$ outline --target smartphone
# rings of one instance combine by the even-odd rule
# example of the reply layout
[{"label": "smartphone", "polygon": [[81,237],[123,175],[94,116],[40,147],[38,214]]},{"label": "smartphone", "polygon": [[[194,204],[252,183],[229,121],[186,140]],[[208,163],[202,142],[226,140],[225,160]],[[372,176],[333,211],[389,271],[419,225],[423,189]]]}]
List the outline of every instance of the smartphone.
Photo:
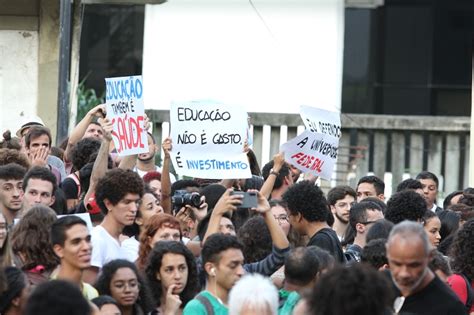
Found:
[{"label": "smartphone", "polygon": [[257,208],[258,202],[257,196],[257,192],[246,192],[238,191],[234,191],[230,194],[232,195],[236,194],[243,195],[242,204],[237,207],[240,209]]}]

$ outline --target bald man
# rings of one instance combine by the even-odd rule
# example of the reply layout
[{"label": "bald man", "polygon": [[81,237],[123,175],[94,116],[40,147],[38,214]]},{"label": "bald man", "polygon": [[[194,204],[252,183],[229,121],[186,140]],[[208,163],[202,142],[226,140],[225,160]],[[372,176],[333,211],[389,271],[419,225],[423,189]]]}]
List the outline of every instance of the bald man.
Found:
[{"label": "bald man", "polygon": [[395,226],[392,230],[386,245],[387,249],[387,256],[390,268],[390,272],[393,283],[397,289],[399,297],[395,300],[394,304],[395,312],[401,314],[435,314],[439,315],[458,314],[466,314],[466,308],[449,287],[442,281],[429,269],[428,265],[432,257],[433,249],[429,242],[428,237],[421,224],[409,221],[403,221]]}]

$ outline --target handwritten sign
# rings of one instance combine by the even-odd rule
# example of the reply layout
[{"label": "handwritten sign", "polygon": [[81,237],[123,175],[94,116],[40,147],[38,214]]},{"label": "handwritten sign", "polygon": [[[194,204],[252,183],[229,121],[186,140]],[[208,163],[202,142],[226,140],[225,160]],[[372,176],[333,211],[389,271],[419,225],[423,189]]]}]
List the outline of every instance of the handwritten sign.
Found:
[{"label": "handwritten sign", "polygon": [[339,113],[311,107],[307,106],[300,106],[300,114],[306,127],[304,132],[281,146],[280,150],[285,152],[285,160],[299,169],[304,173],[308,172],[327,180],[331,179],[332,173],[337,159],[339,143],[339,139],[341,136],[341,126]]},{"label": "handwritten sign", "polygon": [[193,101],[195,102],[172,103],[170,110],[171,134],[173,141],[173,149],[171,153],[173,165],[178,174],[193,177],[218,179],[231,178],[251,178],[250,168],[247,156],[243,151],[248,126],[247,113],[237,106],[231,106],[211,101]]},{"label": "handwritten sign", "polygon": [[340,115],[339,113],[321,109],[307,106],[300,106],[300,115],[306,127],[309,131],[317,133],[324,134],[333,138],[337,139],[341,138],[341,126]]},{"label": "handwritten sign", "polygon": [[112,135],[115,146],[119,155],[124,156],[149,152],[146,132],[144,132],[144,115],[143,92],[142,76],[131,76],[129,77],[106,78],[106,101],[107,117],[113,122],[113,130]]},{"label": "handwritten sign", "polygon": [[315,133],[309,130],[305,130],[304,132],[286,143],[281,145],[280,150],[285,152],[285,160],[299,169],[304,173],[309,172],[322,178],[328,180],[330,180],[337,157],[338,151],[338,141],[325,134]]}]

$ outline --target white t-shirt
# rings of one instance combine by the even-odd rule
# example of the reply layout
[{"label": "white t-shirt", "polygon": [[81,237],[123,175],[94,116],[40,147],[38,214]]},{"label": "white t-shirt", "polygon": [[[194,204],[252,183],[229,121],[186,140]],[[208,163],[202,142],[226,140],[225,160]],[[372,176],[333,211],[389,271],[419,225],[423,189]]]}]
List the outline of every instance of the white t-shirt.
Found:
[{"label": "white t-shirt", "polygon": [[123,249],[127,256],[127,260],[134,262],[137,260],[138,256],[139,247],[140,243],[139,242],[134,236],[123,241],[121,245],[122,249]]},{"label": "white t-shirt", "polygon": [[127,255],[124,249],[122,248],[120,243],[115,239],[100,225],[98,225],[92,229],[91,234],[91,241],[93,248],[92,250],[91,265],[95,267],[102,268],[104,264],[105,264],[115,259],[128,259]]}]

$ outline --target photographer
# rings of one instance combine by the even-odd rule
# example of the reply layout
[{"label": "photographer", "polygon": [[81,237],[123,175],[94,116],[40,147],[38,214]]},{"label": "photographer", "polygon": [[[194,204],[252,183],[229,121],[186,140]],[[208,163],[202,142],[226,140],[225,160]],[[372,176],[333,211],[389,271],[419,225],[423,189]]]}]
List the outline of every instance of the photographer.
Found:
[{"label": "photographer", "polygon": [[[208,211],[208,207],[204,196],[199,195],[200,186],[196,181],[190,180],[179,180],[171,184],[170,171],[170,152],[172,148],[172,141],[169,137],[163,140],[162,146],[164,153],[164,157],[161,178],[161,202],[164,212],[175,216],[181,223],[181,229],[185,238],[192,239],[197,235],[197,225],[206,215]],[[198,256],[200,251],[200,245],[198,250],[191,243],[187,246]],[[199,196],[200,200],[199,205],[196,196]]]},{"label": "photographer", "polygon": [[187,239],[191,239],[195,237],[197,233],[197,225],[206,215],[208,211],[208,205],[205,201],[205,196],[201,196],[199,193],[199,186],[195,181],[189,180],[179,180],[173,184],[171,188],[172,194],[171,200],[172,208],[172,214],[180,221],[183,234]]}]

